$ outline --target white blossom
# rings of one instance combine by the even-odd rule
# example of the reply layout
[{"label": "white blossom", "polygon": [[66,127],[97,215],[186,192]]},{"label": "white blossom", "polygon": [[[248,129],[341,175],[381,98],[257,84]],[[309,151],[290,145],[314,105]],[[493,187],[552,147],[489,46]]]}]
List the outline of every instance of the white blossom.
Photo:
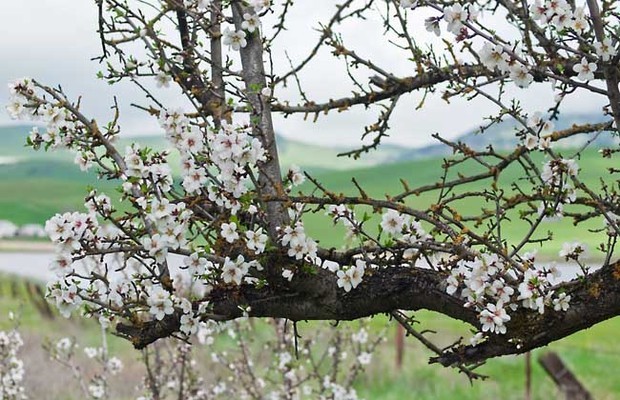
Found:
[{"label": "white blossom", "polygon": [[223,33],[223,44],[229,46],[233,50],[238,51],[242,48],[246,47],[247,43],[246,38],[246,34],[243,30],[237,31],[233,31],[228,28],[226,28]]},{"label": "white blossom", "polygon": [[594,80],[594,73],[597,69],[596,63],[588,62],[587,58],[583,57],[580,63],[574,65],[572,70],[578,74],[577,78],[580,80],[586,81],[590,80]]}]

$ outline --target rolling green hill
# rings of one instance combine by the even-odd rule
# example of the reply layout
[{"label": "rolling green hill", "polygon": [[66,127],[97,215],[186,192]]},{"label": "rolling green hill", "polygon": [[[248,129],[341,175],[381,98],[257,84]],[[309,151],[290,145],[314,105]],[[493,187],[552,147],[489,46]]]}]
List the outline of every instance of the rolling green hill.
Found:
[{"label": "rolling green hill", "polygon": [[[281,163],[285,169],[294,164],[299,166],[308,171],[317,172],[332,170],[346,170],[394,162],[403,158],[410,149],[390,145],[386,145],[375,151],[364,155],[358,160],[346,157],[338,157],[339,153],[353,149],[353,147],[328,147],[291,140],[279,135],[278,140],[278,146]],[[69,152],[62,150],[45,152],[41,150],[36,152],[25,146],[26,139],[32,127],[24,125],[0,127],[0,162],[4,156],[23,161],[34,159],[39,160],[57,160],[72,163],[73,155]],[[138,143],[143,147],[149,147],[156,150],[163,150],[169,148],[168,143],[162,134],[124,138],[119,139],[117,146],[120,152],[124,152],[125,147],[134,142]],[[169,157],[170,165],[176,172],[180,171],[178,164],[179,156],[177,152],[173,152]]]}]

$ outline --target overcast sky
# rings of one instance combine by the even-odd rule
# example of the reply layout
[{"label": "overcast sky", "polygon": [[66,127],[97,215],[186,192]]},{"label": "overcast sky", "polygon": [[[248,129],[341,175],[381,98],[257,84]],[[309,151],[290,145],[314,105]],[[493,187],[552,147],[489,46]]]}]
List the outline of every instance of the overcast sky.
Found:
[{"label": "overcast sky", "polygon": [[[122,109],[121,125],[125,135],[151,134],[160,132],[156,122],[150,117],[128,106],[131,102],[146,103],[129,84],[111,87],[94,77],[101,66],[90,58],[100,55],[101,51],[97,31],[97,12],[94,0],[23,0],[4,3],[0,15],[0,53],[3,61],[0,65],[0,81],[7,82],[27,75],[49,85],[61,85],[73,98],[82,95],[84,112],[104,121],[111,115],[109,108],[115,94],[119,99]],[[392,121],[389,142],[410,146],[419,146],[431,142],[430,134],[438,132],[447,137],[454,137],[479,125],[482,117],[492,113],[496,110],[487,102],[466,102],[455,98],[449,106],[437,96],[427,99],[423,110],[414,109],[422,94],[413,94],[400,104]],[[324,144],[351,144],[358,141],[365,125],[375,122],[376,115],[359,108],[350,113],[334,113],[314,124],[304,121],[302,116],[276,119],[276,130],[280,133],[299,140]],[[319,20],[333,10],[333,1],[321,1],[322,7],[317,7],[318,1],[297,1],[290,16],[288,37],[276,50],[280,56],[275,61],[284,61],[282,49],[286,49],[293,60],[299,60],[314,44],[319,35],[315,30]],[[401,76],[412,75],[412,64],[385,43],[379,21],[368,24],[350,24],[342,30],[345,42],[363,55],[370,57]],[[345,77],[336,73],[327,57],[323,57],[301,76],[307,84],[305,88],[317,102],[349,95]],[[534,91],[514,91],[524,102],[526,111],[546,110],[553,96],[548,85],[539,85]],[[567,104],[566,111],[599,111],[602,104],[598,98],[581,96]],[[171,89],[163,95],[167,106],[174,107],[179,90]],[[418,41],[435,40],[422,29],[416,33]],[[10,123],[10,119],[1,107],[0,124]],[[1,90],[0,103],[7,104],[7,90]]]}]

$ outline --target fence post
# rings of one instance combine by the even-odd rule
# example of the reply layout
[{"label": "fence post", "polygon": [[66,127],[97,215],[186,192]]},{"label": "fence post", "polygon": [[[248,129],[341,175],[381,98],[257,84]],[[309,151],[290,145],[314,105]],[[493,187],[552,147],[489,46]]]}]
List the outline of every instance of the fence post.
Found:
[{"label": "fence post", "polygon": [[396,366],[397,370],[401,370],[403,361],[404,348],[404,344],[405,330],[401,324],[397,324],[397,328],[395,337],[396,357]]},{"label": "fence post", "polygon": [[590,394],[563,362],[557,354],[553,352],[549,352],[539,357],[538,360],[541,365],[550,376],[564,395],[566,400],[593,400]]}]

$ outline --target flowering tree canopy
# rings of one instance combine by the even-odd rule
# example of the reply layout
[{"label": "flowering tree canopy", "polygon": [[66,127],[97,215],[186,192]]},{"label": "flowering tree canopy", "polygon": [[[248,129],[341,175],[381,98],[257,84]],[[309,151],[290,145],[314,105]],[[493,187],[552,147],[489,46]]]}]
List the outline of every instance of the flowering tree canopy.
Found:
[{"label": "flowering tree canopy", "polygon": [[[344,0],[336,4],[330,19],[316,24],[320,36],[309,54],[296,61],[272,53],[285,29],[293,1],[248,0],[99,0],[99,27],[105,70],[100,77],[111,83],[130,81],[145,95],[146,105],[138,106],[160,122],[172,149],[163,153],[136,145],[118,150],[120,110],[115,106],[112,120],[102,125],[81,112],[80,101],[69,99],[62,90],[25,77],[10,84],[12,117],[45,123],[45,130],[33,129],[27,143],[35,149],[70,148],[77,164],[119,184],[120,204],[94,190],[86,197],[86,211],[55,215],[45,226],[58,251],[52,267],[58,277],[48,285],[48,294],[66,316],[79,307],[142,348],[163,337],[192,335],[204,321],[227,321],[244,315],[302,320],[351,320],[386,312],[438,354],[432,361],[473,373],[467,368],[491,357],[526,352],[620,314],[620,267],[615,246],[620,232],[619,168],[579,165],[580,157],[600,134],[616,135],[620,120],[618,7],[615,1]],[[435,184],[421,186],[402,181],[402,191],[375,198],[354,180],[357,195],[338,194],[298,168],[281,171],[272,116],[300,114],[322,119],[360,107],[378,115],[375,123],[360,129],[365,140],[346,156],[357,158],[381,145],[395,113],[414,113],[413,108],[396,108],[404,98],[422,95],[422,100],[436,96],[490,102],[497,112],[481,121],[481,132],[504,120],[514,120],[518,145],[510,151],[480,150],[434,135],[453,152]],[[593,272],[584,256],[585,244],[566,243],[557,260],[574,263],[581,271],[573,281],[559,280],[553,263],[541,263],[529,250],[550,240],[549,223],[561,218],[574,220],[574,236],[597,235],[602,267]],[[413,329],[404,311],[429,309],[472,325],[472,338],[441,350]],[[338,30],[346,24],[381,24],[386,34],[364,39],[394,47],[409,64],[409,75],[389,71],[392,60],[372,59],[345,43]],[[310,99],[304,90],[303,73],[329,54],[350,80],[350,90],[328,99]],[[566,101],[587,92],[608,104],[589,122],[559,130],[553,126]],[[343,248],[328,248],[305,230],[304,222],[311,213],[325,216],[325,230],[336,224],[347,228]],[[518,99],[523,92],[552,92],[547,110],[527,111]],[[184,95],[184,104],[165,104],[158,94],[173,86]],[[180,153],[181,176],[174,176],[166,158],[172,151]],[[601,160],[613,160],[620,149],[611,147],[596,153]],[[518,223],[525,227],[518,238],[505,236],[506,227]],[[416,29],[422,27],[441,39],[428,44]],[[169,265],[173,255],[184,257],[180,274]],[[460,208],[465,200],[479,205],[474,212]],[[304,181],[313,188],[300,193],[296,187]],[[576,148],[570,145],[585,134],[588,139]],[[594,184],[586,183],[582,174],[595,174]],[[295,96],[284,90],[287,84],[299,88]],[[421,206],[420,197],[433,200]]]}]

